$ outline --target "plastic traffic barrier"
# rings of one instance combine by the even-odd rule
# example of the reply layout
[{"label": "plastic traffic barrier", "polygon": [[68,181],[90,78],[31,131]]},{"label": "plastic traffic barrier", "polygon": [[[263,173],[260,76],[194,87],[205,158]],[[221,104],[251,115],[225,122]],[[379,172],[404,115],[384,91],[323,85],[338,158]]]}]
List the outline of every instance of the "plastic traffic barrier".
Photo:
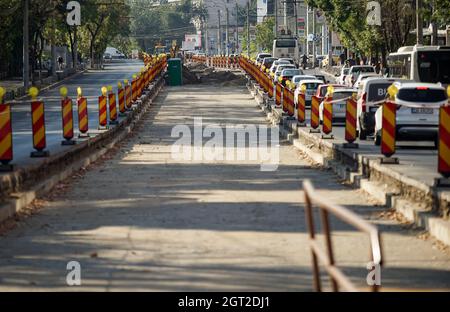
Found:
[{"label": "plastic traffic barrier", "polygon": [[303,84],[298,95],[297,102],[297,117],[298,123],[301,127],[306,125],[305,120],[306,122],[306,86],[304,85]]},{"label": "plastic traffic barrier", "polygon": [[118,92],[119,110],[119,115],[123,117],[124,116],[125,116],[126,109],[125,98],[125,91],[121,82],[118,82]]},{"label": "plastic traffic barrier", "polygon": [[102,90],[102,95],[98,98],[99,110],[99,125],[98,129],[100,130],[104,130],[108,129],[107,110],[107,93],[108,91],[106,87],[102,87],[101,92]]},{"label": "plastic traffic barrier", "polygon": [[89,131],[88,115],[87,102],[87,98],[83,97],[81,88],[80,86],[77,90],[78,97],[77,97],[78,119],[79,134],[79,138],[88,137],[89,137],[88,131]]},{"label": "plastic traffic barrier", "polygon": [[0,164],[0,171],[4,172],[13,170],[13,166],[9,164],[13,159],[13,144],[12,137],[13,139],[12,130],[11,109],[11,105],[7,103],[4,103],[3,99],[6,92],[5,88],[0,87]]},{"label": "plastic traffic barrier", "polygon": [[332,134],[332,130],[333,126],[332,122],[333,114],[333,103],[332,105],[334,89],[332,86],[329,86],[327,91],[328,91],[324,101],[323,110],[323,124],[322,131],[325,135],[322,136],[323,139],[333,139],[334,137]]},{"label": "plastic traffic barrier", "polygon": [[73,145],[77,143],[73,140],[74,134],[73,109],[73,103],[71,98],[67,96],[68,94],[68,90],[65,86],[60,89],[60,94],[62,98],[61,101],[62,123],[63,135],[64,140],[60,143],[63,145]]},{"label": "plastic traffic barrier", "polygon": [[118,118],[117,109],[116,96],[113,90],[112,86],[108,86],[108,92],[109,112],[109,124],[112,125],[118,124]]},{"label": "plastic traffic barrier", "polygon": [[396,151],[396,115],[397,107],[395,103],[395,97],[399,90],[392,84],[388,89],[389,98],[384,102],[382,109],[382,122],[381,145],[381,153],[386,157],[381,159],[382,164],[383,163],[398,164],[399,162],[398,158],[392,158]]},{"label": "plastic traffic barrier", "polygon": [[348,142],[342,146],[345,148],[359,148],[358,144],[353,143],[357,140],[357,133],[356,129],[357,125],[357,108],[356,93],[354,93],[351,98],[348,99],[346,105],[346,112],[345,135],[345,140]]},{"label": "plastic traffic barrier", "polygon": [[45,112],[44,103],[36,99],[40,91],[35,87],[29,89],[29,94],[32,100],[31,103],[32,125],[33,147],[36,151],[31,152],[30,157],[34,158],[41,157],[49,157],[49,152],[45,150],[46,146],[46,140],[45,117]]},{"label": "plastic traffic barrier", "polygon": [[312,133],[320,133],[320,128],[319,130],[320,122],[319,115],[320,99],[316,96],[312,96],[311,107],[311,116],[310,125],[312,129],[309,131]]}]

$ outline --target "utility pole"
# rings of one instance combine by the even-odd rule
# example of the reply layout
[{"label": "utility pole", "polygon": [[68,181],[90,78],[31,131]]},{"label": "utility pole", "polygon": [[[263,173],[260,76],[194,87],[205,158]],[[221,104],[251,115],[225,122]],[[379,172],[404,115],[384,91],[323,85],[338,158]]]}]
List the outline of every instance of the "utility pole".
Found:
[{"label": "utility pole", "polygon": [[295,28],[294,33],[295,33],[294,37],[298,39],[298,12],[297,8],[298,10],[297,4],[300,3],[296,0],[294,0],[294,4],[293,2],[294,8],[295,25]]},{"label": "utility pole", "polygon": [[313,32],[314,36],[313,45],[312,50],[313,48],[313,57],[312,61],[313,63],[312,67],[315,68],[316,60],[316,53],[317,55],[316,46],[316,40],[315,42],[316,36],[316,11],[314,7],[312,12],[313,16]]},{"label": "utility pole", "polygon": [[247,54],[249,58],[250,56],[250,23],[250,3],[251,2],[247,1]]},{"label": "utility pole", "polygon": [[56,10],[54,10],[52,14],[52,21],[51,40],[51,66],[52,76],[55,76],[56,74],[56,45],[55,47],[56,39]]},{"label": "utility pole", "polygon": [[226,11],[226,55],[229,56],[229,25],[229,10],[227,6]]},{"label": "utility pole", "polygon": [[310,51],[309,44],[309,36],[310,32],[309,19],[309,6],[307,3],[306,14],[306,33],[307,37],[306,42],[306,54],[309,58]]},{"label": "utility pole", "polygon": [[422,8],[422,0],[416,0],[416,31],[417,36],[416,41],[417,44],[423,44],[423,20],[420,11],[421,6]]},{"label": "utility pole", "polygon": [[205,48],[206,54],[208,57],[210,53],[209,48],[209,44],[208,27],[208,22],[206,17],[204,25],[205,29],[204,27],[205,37]]},{"label": "utility pole", "polygon": [[222,53],[222,42],[221,25],[221,21],[220,10],[218,10],[218,41],[218,54],[221,55]]},{"label": "utility pole", "polygon": [[275,19],[275,22],[274,37],[276,40],[278,33],[278,0],[274,0],[275,4],[274,2]]},{"label": "utility pole", "polygon": [[239,54],[239,7],[237,1],[236,3],[236,29],[235,27],[236,35],[236,47],[235,45],[236,54]]},{"label": "utility pole", "polygon": [[29,62],[29,0],[23,0],[24,7],[23,16],[24,21],[23,28],[23,81],[25,90],[28,90],[30,84],[29,75],[30,77]]}]

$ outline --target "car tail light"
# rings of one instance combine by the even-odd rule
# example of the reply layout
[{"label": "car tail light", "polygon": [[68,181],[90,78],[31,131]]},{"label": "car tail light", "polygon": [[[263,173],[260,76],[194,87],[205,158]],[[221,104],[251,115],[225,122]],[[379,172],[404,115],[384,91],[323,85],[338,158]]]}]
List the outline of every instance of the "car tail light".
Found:
[{"label": "car tail light", "polygon": [[367,101],[367,93],[364,93],[362,96],[362,112],[364,112],[364,114],[367,110],[366,99]]},{"label": "car tail light", "polygon": [[415,89],[420,90],[427,90],[430,88],[426,87],[418,87]]}]

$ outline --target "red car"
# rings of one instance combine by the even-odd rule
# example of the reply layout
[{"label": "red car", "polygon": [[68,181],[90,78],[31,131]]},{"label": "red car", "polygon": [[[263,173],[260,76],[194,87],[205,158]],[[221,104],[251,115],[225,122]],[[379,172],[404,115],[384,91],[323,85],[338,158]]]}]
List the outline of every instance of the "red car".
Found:
[{"label": "red car", "polygon": [[320,85],[317,89],[316,94],[313,95],[319,98],[320,102],[324,100],[326,93],[327,95],[327,90],[329,86],[333,86],[335,88],[348,88],[344,85],[336,84],[322,84],[324,85]]}]

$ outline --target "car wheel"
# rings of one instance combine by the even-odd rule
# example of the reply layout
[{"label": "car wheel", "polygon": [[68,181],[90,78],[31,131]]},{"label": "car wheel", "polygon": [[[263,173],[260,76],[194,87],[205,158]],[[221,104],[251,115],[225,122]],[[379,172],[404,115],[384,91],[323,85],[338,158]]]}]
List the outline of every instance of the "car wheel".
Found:
[{"label": "car wheel", "polygon": [[381,136],[381,131],[378,131],[375,136],[375,140],[374,142],[376,146],[380,146],[381,144],[382,139]]},{"label": "car wheel", "polygon": [[359,131],[359,139],[362,140],[367,140],[367,134],[365,130],[361,129]]}]

